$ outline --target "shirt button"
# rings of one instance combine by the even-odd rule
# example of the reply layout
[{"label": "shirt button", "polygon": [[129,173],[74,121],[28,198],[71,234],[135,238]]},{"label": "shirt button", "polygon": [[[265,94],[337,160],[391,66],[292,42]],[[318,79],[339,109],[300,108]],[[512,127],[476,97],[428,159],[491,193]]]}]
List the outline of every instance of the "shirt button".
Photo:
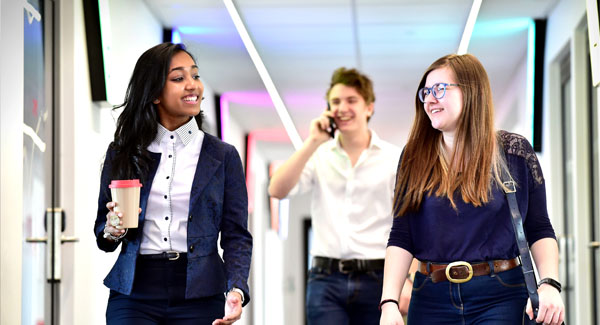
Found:
[{"label": "shirt button", "polygon": [[163,238],[165,242],[169,239],[165,238],[167,237]]},{"label": "shirt button", "polygon": [[169,220],[169,217],[167,216],[166,215],[165,220]]},{"label": "shirt button", "polygon": [[194,245],[190,245],[189,250],[190,253],[193,253],[194,249]]},{"label": "shirt button", "polygon": [[172,135],[169,137],[172,139],[174,139],[174,136]]},{"label": "shirt button", "polygon": [[171,176],[166,176],[166,179],[169,179],[170,177]]},{"label": "shirt button", "polygon": [[191,222],[192,220],[192,215],[189,215],[188,220],[188,222]]},{"label": "shirt button", "polygon": [[192,134],[192,131],[190,130],[187,132],[190,134]]},{"label": "shirt button", "polygon": [[168,155],[168,158],[172,158],[172,155]]},{"label": "shirt button", "polygon": [[169,197],[166,195],[164,195],[164,198],[167,199]]}]

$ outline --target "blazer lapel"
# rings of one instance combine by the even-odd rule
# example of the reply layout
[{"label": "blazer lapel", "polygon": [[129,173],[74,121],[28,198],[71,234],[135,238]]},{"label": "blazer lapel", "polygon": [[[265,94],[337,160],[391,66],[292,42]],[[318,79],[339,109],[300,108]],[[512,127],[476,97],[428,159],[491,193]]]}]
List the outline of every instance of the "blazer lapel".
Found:
[{"label": "blazer lapel", "polygon": [[142,212],[140,218],[141,223],[145,218],[145,213],[151,187],[159,165],[161,157],[160,153],[149,152],[152,159],[151,167],[147,178],[142,186],[140,193],[140,207],[142,208]]},{"label": "blazer lapel", "polygon": [[194,178],[190,195],[190,200],[189,211],[192,211],[192,207],[194,206],[203,190],[209,182],[215,172],[222,163],[217,154],[217,149],[214,142],[215,140],[209,134],[205,134]]}]

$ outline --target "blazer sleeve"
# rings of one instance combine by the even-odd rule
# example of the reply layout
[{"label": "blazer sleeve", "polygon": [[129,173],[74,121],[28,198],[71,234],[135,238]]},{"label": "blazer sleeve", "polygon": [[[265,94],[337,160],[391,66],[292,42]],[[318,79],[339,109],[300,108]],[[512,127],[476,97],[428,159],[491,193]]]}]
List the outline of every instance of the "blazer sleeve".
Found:
[{"label": "blazer sleeve", "polygon": [[248,197],[244,174],[240,157],[237,151],[234,147],[229,147],[230,149],[226,156],[224,161],[225,175],[223,209],[223,215],[220,226],[221,232],[221,246],[223,250],[223,257],[227,281],[227,289],[228,291],[235,287],[241,289],[244,293],[244,307],[250,300],[249,288],[247,282],[250,267],[252,250],[252,237],[247,228],[248,220]]},{"label": "blazer sleeve", "polygon": [[106,204],[112,200],[108,187],[110,180],[111,161],[115,153],[109,148],[106,153],[102,169],[99,193],[98,199],[97,216],[94,225],[94,232],[97,244],[100,249],[107,252],[113,252],[121,242],[113,242],[108,240],[103,237],[103,232],[106,222],[106,217],[109,211]]}]

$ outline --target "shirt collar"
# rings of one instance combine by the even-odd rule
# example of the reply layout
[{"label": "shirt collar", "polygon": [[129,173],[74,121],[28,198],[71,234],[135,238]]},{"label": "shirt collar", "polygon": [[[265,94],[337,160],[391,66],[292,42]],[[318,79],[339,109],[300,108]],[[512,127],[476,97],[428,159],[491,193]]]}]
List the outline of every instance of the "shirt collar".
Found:
[{"label": "shirt collar", "polygon": [[163,138],[166,135],[170,132],[175,132],[179,137],[182,141],[184,145],[189,144],[193,139],[200,131],[195,118],[191,118],[188,122],[180,127],[174,131],[168,131],[165,127],[158,123],[157,134],[155,141],[160,142]]},{"label": "shirt collar", "polygon": [[[371,137],[370,142],[367,148],[367,149],[382,148],[384,142],[379,137],[374,130],[370,129],[369,130]],[[335,135],[334,141],[330,141],[326,144],[328,145],[330,150],[342,150],[339,137],[339,133],[338,131]]]}]

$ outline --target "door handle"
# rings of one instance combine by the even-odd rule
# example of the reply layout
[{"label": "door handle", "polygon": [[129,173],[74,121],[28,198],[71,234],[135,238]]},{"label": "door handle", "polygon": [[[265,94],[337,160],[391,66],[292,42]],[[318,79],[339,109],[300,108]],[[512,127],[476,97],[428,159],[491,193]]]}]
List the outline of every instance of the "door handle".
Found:
[{"label": "door handle", "polygon": [[[46,243],[47,241],[47,237],[27,237],[25,242],[36,243]],[[78,237],[66,236],[62,235],[64,236],[61,236],[61,243],[65,243],[78,242],[79,238]]]},{"label": "door handle", "polygon": [[26,238],[26,242],[33,243],[46,243],[46,277],[48,281],[55,282],[59,282],[61,279],[61,247],[62,243],[71,242],[78,242],[79,238],[70,236],[68,237],[61,234],[64,228],[63,222],[64,212],[61,208],[48,208],[46,211],[45,223],[46,222],[47,237],[32,237]]},{"label": "door handle", "polygon": [[46,243],[47,241],[47,237],[27,237],[26,240],[26,242],[35,243]]},{"label": "door handle", "polygon": [[589,243],[588,247],[592,249],[596,249],[600,248],[600,241],[593,241]]}]

